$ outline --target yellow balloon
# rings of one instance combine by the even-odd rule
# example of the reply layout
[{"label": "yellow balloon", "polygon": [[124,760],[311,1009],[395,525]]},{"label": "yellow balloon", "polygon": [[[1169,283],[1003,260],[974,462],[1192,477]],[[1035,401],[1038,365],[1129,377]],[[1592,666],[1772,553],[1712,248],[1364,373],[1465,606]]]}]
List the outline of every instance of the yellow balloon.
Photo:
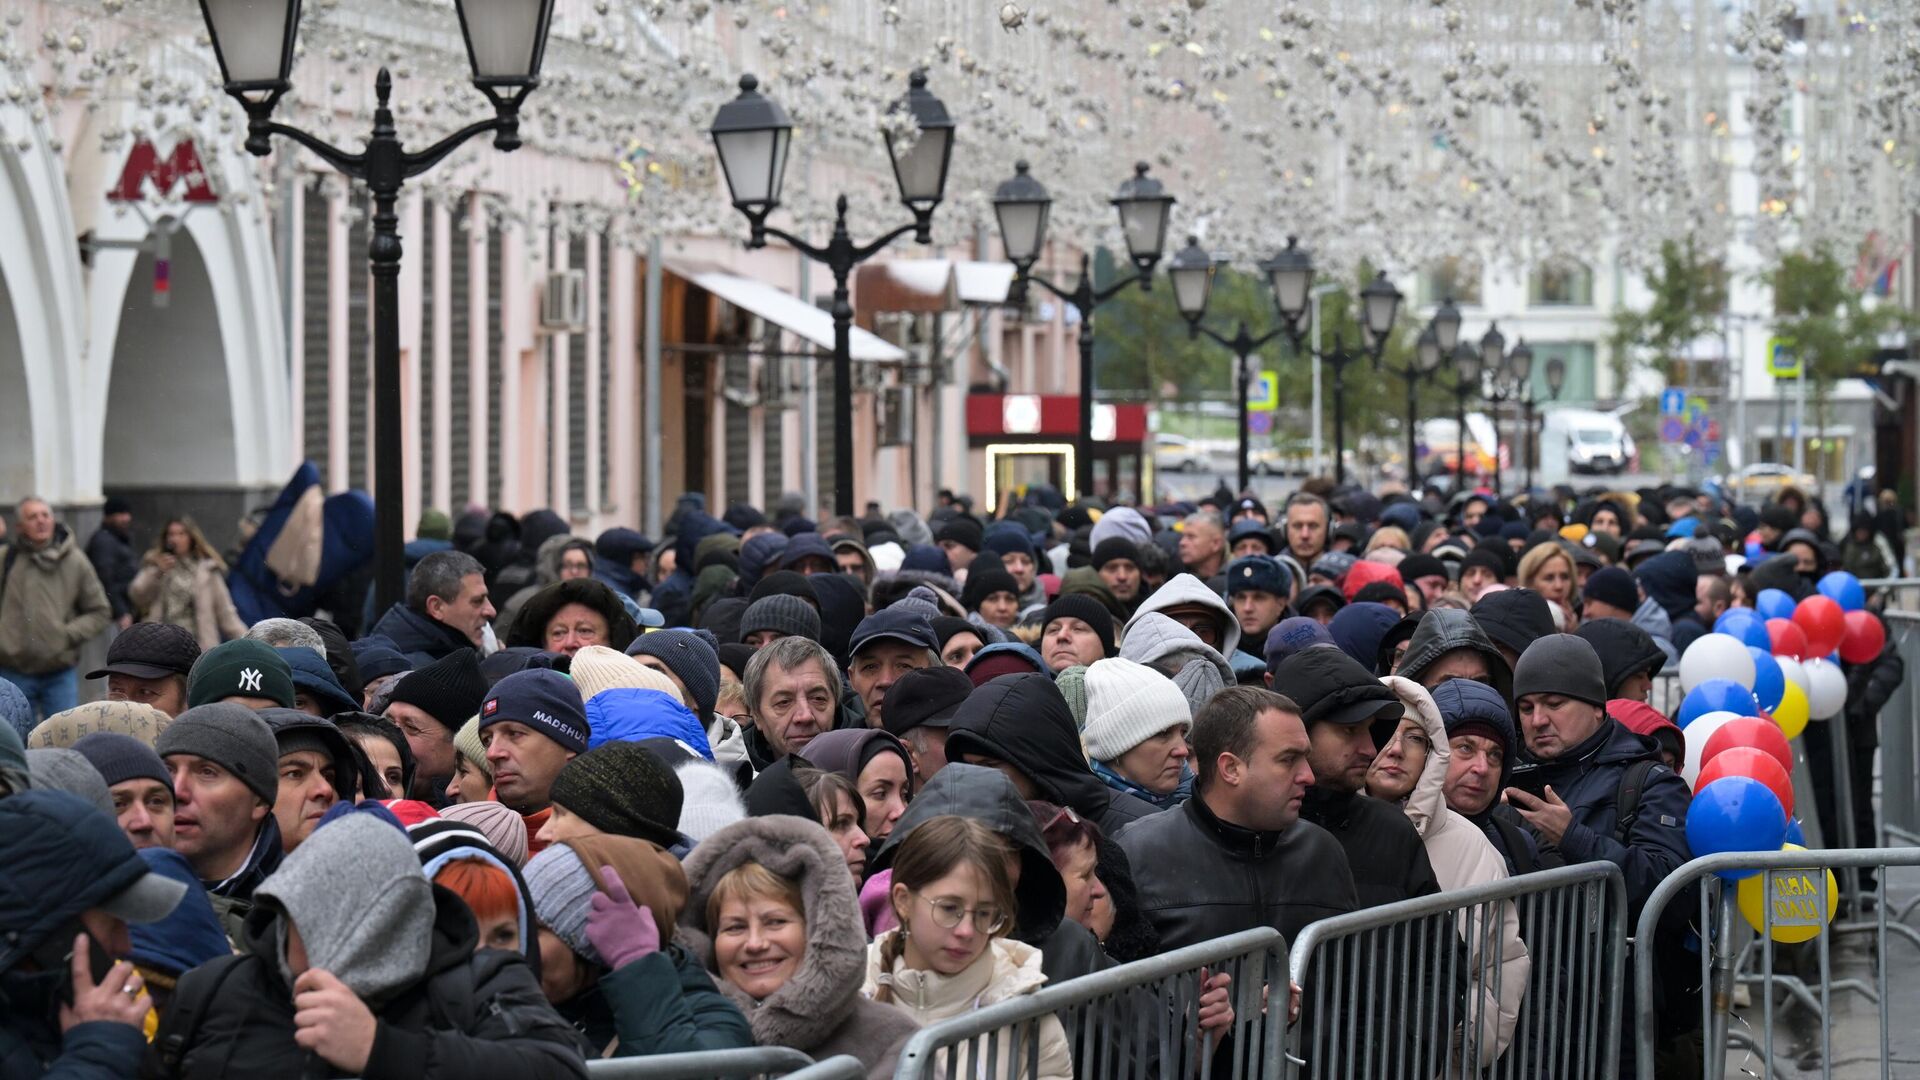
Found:
[{"label": "yellow balloon", "polygon": [[[1757,932],[1767,932],[1762,893],[1765,879],[1770,876],[1775,880],[1770,900],[1774,909],[1773,941],[1783,943],[1801,943],[1817,937],[1832,918],[1839,899],[1836,879],[1831,870],[1824,870],[1826,893],[1824,909],[1818,903],[1814,873],[1806,871],[1791,872],[1777,869],[1760,873],[1739,881],[1737,889],[1737,903],[1744,917]],[[1820,919],[1819,925],[1782,925],[1787,919],[1801,924],[1816,916]],[[1806,851],[1801,845],[1788,843],[1782,846],[1783,851]]]},{"label": "yellow balloon", "polygon": [[1810,718],[1810,707],[1805,692],[1789,680],[1785,685],[1782,699],[1779,705],[1772,713],[1772,717],[1783,733],[1790,740],[1796,738],[1805,730]]}]

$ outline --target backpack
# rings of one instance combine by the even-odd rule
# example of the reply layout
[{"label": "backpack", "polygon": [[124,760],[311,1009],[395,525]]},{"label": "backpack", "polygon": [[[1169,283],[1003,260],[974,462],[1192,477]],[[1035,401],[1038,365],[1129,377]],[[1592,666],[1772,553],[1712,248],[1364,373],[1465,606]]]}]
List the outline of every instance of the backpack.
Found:
[{"label": "backpack", "polygon": [[205,971],[209,974],[198,983],[182,983],[178,985],[151,1043],[150,1053],[157,1067],[153,1075],[164,1078],[177,1078],[187,1049],[192,1045],[208,1006],[216,997],[222,985],[246,955],[234,954],[215,958],[199,966],[195,971]]}]

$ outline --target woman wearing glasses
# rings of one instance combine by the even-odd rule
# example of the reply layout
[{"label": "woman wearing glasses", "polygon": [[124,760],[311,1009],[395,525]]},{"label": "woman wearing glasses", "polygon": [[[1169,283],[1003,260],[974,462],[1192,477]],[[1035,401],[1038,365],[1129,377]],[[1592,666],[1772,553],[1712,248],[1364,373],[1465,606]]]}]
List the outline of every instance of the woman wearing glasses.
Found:
[{"label": "woman wearing glasses", "polygon": [[[1007,938],[1018,912],[1010,869],[1017,864],[1017,853],[998,835],[973,819],[944,815],[918,826],[901,842],[892,857],[888,900],[900,926],[884,933],[869,946],[865,992],[876,1002],[893,1005],[922,1025],[1035,991],[1045,982],[1039,949]],[[1059,1020],[1050,1014],[1033,1024],[1016,1027],[999,1038],[999,1062],[974,1061],[972,1055],[985,1052],[985,1039],[955,1047],[959,1075],[991,1075],[1028,1080],[1072,1080],[1069,1044]],[[942,1063],[934,1071],[947,1075],[949,1065]],[[1037,1060],[1037,1070],[1029,1071],[1028,1062]]]}]

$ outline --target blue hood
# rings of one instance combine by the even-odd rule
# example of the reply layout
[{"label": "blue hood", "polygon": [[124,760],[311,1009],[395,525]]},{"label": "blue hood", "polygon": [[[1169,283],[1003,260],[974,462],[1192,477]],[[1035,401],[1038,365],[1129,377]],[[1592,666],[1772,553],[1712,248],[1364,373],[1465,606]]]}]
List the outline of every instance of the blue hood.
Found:
[{"label": "blue hood", "polygon": [[615,740],[636,742],[655,737],[671,738],[685,744],[703,757],[712,760],[713,753],[704,728],[684,704],[662,691],[640,688],[615,688],[596,693],[584,706],[590,729],[589,750]]},{"label": "blue hood", "polygon": [[232,947],[204,888],[182,854],[167,848],[148,848],[138,852],[154,872],[184,883],[188,892],[171,914],[156,923],[129,925],[133,960],[138,964],[176,976],[215,958],[231,953]]}]

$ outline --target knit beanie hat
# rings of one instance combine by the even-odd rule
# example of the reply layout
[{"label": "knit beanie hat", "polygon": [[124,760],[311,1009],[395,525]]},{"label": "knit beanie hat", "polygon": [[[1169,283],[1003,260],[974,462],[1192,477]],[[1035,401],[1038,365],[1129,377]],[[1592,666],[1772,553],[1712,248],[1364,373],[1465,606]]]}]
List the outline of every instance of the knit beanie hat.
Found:
[{"label": "knit beanie hat", "polygon": [[587,646],[574,655],[569,672],[583,703],[606,690],[623,688],[652,690],[664,693],[678,700],[680,692],[665,675],[646,667],[624,654],[604,646]]},{"label": "knit beanie hat", "polygon": [[20,689],[7,680],[0,679],[0,722],[12,730],[23,740],[34,728],[37,717],[37,712]]},{"label": "knit beanie hat", "polygon": [[1088,704],[1088,693],[1086,683],[1086,675],[1089,669],[1087,665],[1073,665],[1055,674],[1055,686],[1066,700],[1077,728],[1084,729],[1086,725]]},{"label": "knit beanie hat", "polygon": [[108,787],[133,779],[150,779],[172,790],[172,780],[167,767],[149,744],[128,735],[110,732],[100,731],[81,737],[71,748],[86,759],[102,777]]},{"label": "knit beanie hat", "polygon": [[677,826],[685,797],[681,782],[670,767],[653,753],[631,742],[609,742],[578,756],[564,765],[551,786],[551,800],[604,833],[641,838],[670,848],[681,840]]},{"label": "knit beanie hat", "polygon": [[270,805],[278,795],[278,744],[270,726],[252,710],[240,704],[223,701],[191,708],[181,714],[156,740],[154,750],[163,759],[176,754],[190,754],[212,762],[231,773]]},{"label": "knit beanie hat", "polygon": [[517,867],[523,865],[527,858],[528,840],[525,819],[518,813],[498,802],[489,800],[480,802],[460,803],[443,808],[439,813],[442,818],[461,822],[472,826],[482,833],[493,848]]},{"label": "knit beanie hat", "polygon": [[822,622],[816,606],[796,596],[776,593],[756,600],[748,607],[741,621],[740,634],[742,642],[756,632],[771,631],[782,636],[797,636],[818,642],[822,635]]},{"label": "knit beanie hat", "polygon": [[1006,592],[1018,597],[1021,591],[1012,574],[997,564],[986,570],[971,569],[962,594],[962,604],[970,611],[977,611],[983,601],[996,592]]},{"label": "knit beanie hat", "polygon": [[933,535],[934,543],[954,542],[974,552],[980,551],[984,542],[984,529],[976,519],[965,515],[958,515],[944,522]]},{"label": "knit beanie hat", "polygon": [[490,780],[492,775],[491,766],[486,757],[486,748],[479,736],[479,719],[477,715],[467,719],[455,732],[453,739],[457,752]]},{"label": "knit beanie hat", "polygon": [[1598,601],[1631,614],[1636,611],[1640,603],[1638,588],[1631,574],[1623,568],[1608,566],[1593,572],[1581,590],[1585,599]]},{"label": "knit beanie hat", "polygon": [[1096,634],[1101,641],[1104,657],[1114,657],[1115,651],[1113,617],[1099,601],[1089,595],[1076,593],[1061,595],[1043,610],[1039,620],[1043,630],[1055,619],[1066,617],[1076,618],[1086,623]]},{"label": "knit beanie hat", "polygon": [[1114,561],[1123,560],[1133,562],[1137,566],[1140,560],[1139,547],[1131,540],[1122,536],[1109,536],[1092,549],[1090,565],[1097,570]]},{"label": "knit beanie hat", "polygon": [[530,668],[508,676],[496,684],[480,708],[479,728],[483,729],[492,724],[507,721],[519,723],[548,737],[561,746],[578,754],[588,750],[589,727],[579,689],[564,675],[550,669]]},{"label": "knit beanie hat", "polygon": [[789,595],[801,597],[818,610],[819,600],[815,589],[807,576],[788,570],[781,570],[765,575],[746,598],[751,603],[771,595]]},{"label": "knit beanie hat", "polygon": [[117,817],[112,797],[106,782],[86,757],[74,750],[63,748],[32,749],[26,752],[28,771],[35,789],[64,791],[81,797],[110,817]]},{"label": "knit beanie hat", "polygon": [[1436,557],[1423,552],[1416,552],[1407,556],[1397,567],[1404,581],[1411,582],[1423,577],[1432,576],[1447,576],[1446,566]]},{"label": "knit beanie hat", "polygon": [[704,724],[715,711],[720,685],[720,661],[715,647],[699,633],[681,630],[661,630],[639,635],[625,650],[630,657],[650,656],[666,666],[685,687],[695,714]]},{"label": "knit beanie hat", "polygon": [[1572,634],[1548,634],[1534,641],[1524,651],[1514,669],[1513,692],[1515,700],[1529,694],[1555,694],[1602,706],[1608,698],[1603,666],[1597,653],[1587,640]]},{"label": "knit beanie hat", "polygon": [[195,708],[234,696],[265,697],[281,707],[292,708],[295,691],[289,665],[276,649],[260,641],[244,638],[224,643],[204,653],[195,663],[188,680],[188,705]]},{"label": "knit beanie hat", "polygon": [[1354,602],[1362,589],[1371,584],[1384,582],[1392,586],[1398,595],[1404,598],[1404,584],[1398,569],[1370,560],[1362,560],[1354,565],[1342,579],[1343,594],[1348,602]]},{"label": "knit beanie hat", "polygon": [[1121,657],[1099,660],[1086,671],[1087,713],[1082,737],[1089,759],[1110,763],[1148,739],[1176,725],[1190,731],[1192,714],[1187,698],[1173,682],[1147,666]]},{"label": "knit beanie hat", "polygon": [[97,732],[110,732],[132,737],[151,748],[159,733],[174,721],[158,708],[143,703],[124,701],[95,701],[54,714],[34,728],[25,739],[27,748],[74,747],[80,739]]},{"label": "knit beanie hat", "polygon": [[1474,547],[1462,560],[1460,568],[1462,578],[1468,569],[1478,566],[1491,572],[1498,579],[1504,579],[1513,573],[1508,556],[1498,548],[1488,545]]},{"label": "knit beanie hat", "polygon": [[402,653],[376,639],[362,639],[353,643],[352,649],[357,669],[364,683],[369,684],[380,678],[411,671],[413,665]]},{"label": "knit beanie hat", "polygon": [[420,709],[450,730],[457,729],[468,718],[476,714],[488,692],[488,682],[481,669],[478,655],[472,648],[460,648],[425,666],[412,671],[389,692],[388,704],[399,702]]}]

